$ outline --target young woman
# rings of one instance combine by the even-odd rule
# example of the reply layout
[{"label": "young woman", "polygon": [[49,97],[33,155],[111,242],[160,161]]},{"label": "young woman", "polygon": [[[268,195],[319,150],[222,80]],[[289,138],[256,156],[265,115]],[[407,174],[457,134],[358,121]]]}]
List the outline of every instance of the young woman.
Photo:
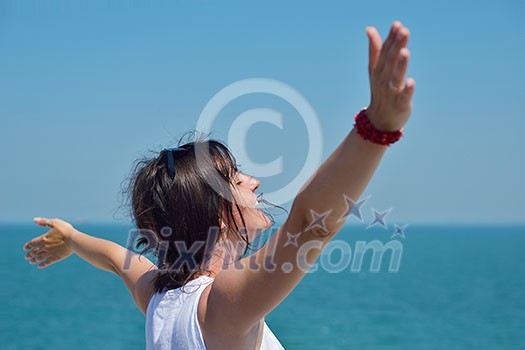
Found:
[{"label": "young woman", "polygon": [[[260,210],[256,209],[259,180],[238,172],[234,158],[222,143],[212,140],[197,140],[173,149],[165,149],[156,157],[139,162],[130,183],[131,204],[135,223],[142,233],[141,241],[158,256],[156,263],[117,244],[82,233],[66,222],[59,219],[34,218],[37,224],[51,228],[47,233],[24,244],[30,262],[44,268],[75,253],[96,267],[115,273],[122,278],[139,308],[146,316],[147,349],[282,349],[281,345],[264,322],[264,317],[283,301],[299,282],[327,244],[342,227],[351,207],[361,196],[389,145],[401,137],[403,128],[411,113],[415,83],[413,79],[405,79],[409,55],[407,44],[410,32],[398,21],[394,21],[384,45],[375,27],[366,28],[369,41],[369,72],[371,87],[371,104],[357,115],[354,127],[338,147],[295,196],[288,218],[263,247],[249,257],[243,257],[249,244],[258,232],[271,227],[271,220]],[[199,161],[200,153],[208,155]]]}]

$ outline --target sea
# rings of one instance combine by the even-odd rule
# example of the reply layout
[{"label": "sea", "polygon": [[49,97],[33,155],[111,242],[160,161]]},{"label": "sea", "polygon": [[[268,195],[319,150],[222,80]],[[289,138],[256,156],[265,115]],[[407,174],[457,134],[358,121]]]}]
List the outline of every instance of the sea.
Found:
[{"label": "sea", "polygon": [[[403,227],[379,226],[369,227],[345,226],[325,250],[312,269],[286,299],[266,317],[266,322],[286,349],[525,349],[525,225],[412,225]],[[145,349],[145,320],[119,277],[91,266],[76,255],[44,269],[38,269],[24,259],[23,243],[45,232],[45,228],[21,224],[0,224],[0,236],[5,248],[0,255],[1,268],[0,349]],[[77,225],[78,230],[124,245],[128,244],[129,225]]]}]

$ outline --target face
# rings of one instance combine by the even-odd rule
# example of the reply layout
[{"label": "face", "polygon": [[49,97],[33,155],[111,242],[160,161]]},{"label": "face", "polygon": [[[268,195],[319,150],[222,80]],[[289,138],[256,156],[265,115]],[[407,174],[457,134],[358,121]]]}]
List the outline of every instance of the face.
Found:
[{"label": "face", "polygon": [[[264,230],[268,229],[271,225],[271,221],[264,213],[261,209],[255,208],[257,201],[257,195],[255,192],[260,185],[260,181],[248,175],[237,172],[234,178],[233,188],[232,191],[235,199],[241,210],[242,215],[244,219],[250,241],[256,235]],[[239,218],[238,225],[242,227],[242,222]]]}]

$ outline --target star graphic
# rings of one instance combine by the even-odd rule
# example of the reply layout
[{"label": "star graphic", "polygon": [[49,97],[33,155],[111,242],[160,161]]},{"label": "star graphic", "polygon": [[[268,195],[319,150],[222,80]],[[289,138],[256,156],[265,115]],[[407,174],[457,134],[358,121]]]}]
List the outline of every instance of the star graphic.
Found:
[{"label": "star graphic", "polygon": [[391,212],[393,208],[390,208],[385,211],[381,212],[379,212],[373,208],[372,209],[372,213],[373,211],[374,218],[370,224],[368,225],[366,229],[367,229],[377,224],[381,225],[385,230],[387,229],[387,225],[385,221],[385,217]]},{"label": "star graphic", "polygon": [[357,217],[360,221],[360,222],[364,222],[363,221],[361,213],[361,208],[364,204],[370,197],[371,196],[368,196],[360,200],[356,203],[348,196],[345,194],[343,194],[346,206],[346,210],[338,221],[338,222],[342,221],[346,221],[349,216],[353,215]]},{"label": "star graphic", "polygon": [[307,231],[317,226],[319,226],[323,231],[327,232],[328,230],[326,226],[325,220],[332,210],[332,209],[329,210],[321,214],[318,213],[312,209],[310,210],[312,217],[312,221],[309,225],[305,230],[306,231]]},{"label": "star graphic", "polygon": [[395,224],[394,223],[395,228],[395,232],[394,233],[391,237],[392,238],[399,236],[403,237],[401,238],[406,238],[404,234],[404,231],[408,225],[408,224],[401,226],[401,227]]},{"label": "star graphic", "polygon": [[297,240],[300,234],[300,232],[296,234],[292,234],[288,232],[286,232],[287,236],[287,240],[283,247],[285,247],[289,245],[294,245],[292,246],[298,247],[298,245]]}]

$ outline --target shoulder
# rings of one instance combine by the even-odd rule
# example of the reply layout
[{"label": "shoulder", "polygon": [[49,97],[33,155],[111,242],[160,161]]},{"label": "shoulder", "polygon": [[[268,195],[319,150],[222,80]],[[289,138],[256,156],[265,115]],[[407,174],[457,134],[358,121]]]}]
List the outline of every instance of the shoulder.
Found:
[{"label": "shoulder", "polygon": [[139,308],[145,316],[146,314],[148,305],[151,299],[155,293],[154,285],[154,281],[157,274],[157,270],[155,269],[146,272],[140,276],[135,286],[135,293],[134,298]]},{"label": "shoulder", "polygon": [[249,330],[243,330],[235,329],[231,326],[234,322],[228,322],[228,320],[214,312],[210,312],[208,300],[213,286],[213,282],[206,286],[200,296],[197,311],[197,318],[202,335],[207,347],[215,347],[214,344],[222,346],[226,345],[230,348],[252,348],[254,344],[258,341],[262,332],[261,326],[263,319]]}]

